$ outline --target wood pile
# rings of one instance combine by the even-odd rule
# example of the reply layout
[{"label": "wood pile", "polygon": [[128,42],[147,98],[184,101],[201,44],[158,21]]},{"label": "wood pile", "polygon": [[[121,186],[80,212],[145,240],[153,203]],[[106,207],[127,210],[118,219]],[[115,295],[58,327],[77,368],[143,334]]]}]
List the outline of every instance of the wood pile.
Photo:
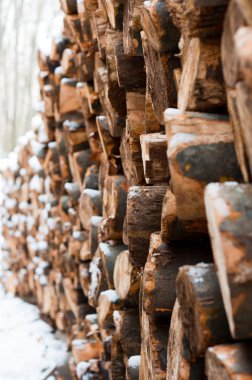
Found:
[{"label": "wood pile", "polygon": [[3,249],[8,260],[10,271],[4,274],[6,288],[23,297],[33,296],[44,315],[51,319],[57,329],[67,332],[72,356],[69,364],[74,379],[157,380],[252,379],[251,351],[252,327],[252,188],[249,182],[252,172],[251,139],[252,107],[251,88],[252,6],[250,0],[151,0],[61,0],[64,19],[63,35],[53,39],[50,55],[38,54],[40,91],[41,95],[40,114],[35,118],[31,131],[19,141],[16,149],[2,169],[4,198],[1,210],[3,234],[6,240]]}]

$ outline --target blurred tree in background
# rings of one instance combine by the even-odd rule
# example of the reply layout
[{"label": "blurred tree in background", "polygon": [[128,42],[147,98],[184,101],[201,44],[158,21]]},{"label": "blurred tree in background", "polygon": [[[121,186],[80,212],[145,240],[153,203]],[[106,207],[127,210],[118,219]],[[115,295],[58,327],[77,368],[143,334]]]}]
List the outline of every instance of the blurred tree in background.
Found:
[{"label": "blurred tree in background", "polygon": [[37,72],[37,51],[38,47],[45,49],[45,43],[50,34],[56,33],[57,27],[53,21],[59,9],[59,0],[0,0],[0,156],[4,155],[13,149],[19,136],[29,129],[39,95],[36,76]]}]

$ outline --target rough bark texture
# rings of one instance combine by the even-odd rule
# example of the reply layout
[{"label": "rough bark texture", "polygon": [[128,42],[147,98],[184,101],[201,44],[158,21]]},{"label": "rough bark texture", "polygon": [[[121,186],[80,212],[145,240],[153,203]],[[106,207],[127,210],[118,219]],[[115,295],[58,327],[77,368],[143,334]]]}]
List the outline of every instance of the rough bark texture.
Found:
[{"label": "rough bark texture", "polygon": [[181,306],[181,315],[184,332],[188,339],[189,348],[193,356],[204,356],[207,347],[220,343],[227,342],[231,339],[226,316],[217,277],[215,272],[214,265],[210,264],[199,264],[195,266],[187,266],[181,267],[177,279],[177,294],[179,303]]},{"label": "rough bark texture", "polygon": [[[7,290],[36,302],[45,318],[50,318],[54,326],[66,332],[71,353],[70,367],[73,378],[84,380],[162,380],[202,380],[206,378],[251,379],[248,345],[241,343],[228,348],[231,339],[250,339],[252,333],[251,300],[251,186],[238,183],[251,180],[251,84],[252,8],[249,0],[60,0],[62,8],[63,22],[61,36],[53,37],[50,50],[43,49],[38,52],[40,102],[39,111],[30,131],[19,141],[15,150],[6,160],[0,162],[2,193],[0,211],[4,241],[0,246],[6,269],[0,279]],[[1,66],[6,68],[7,56],[1,55]],[[1,129],[8,129],[10,124],[1,123]],[[207,372],[203,373],[207,350]],[[231,121],[227,114],[226,92]],[[208,231],[212,242],[212,256]],[[3,31],[0,19],[0,36]]]},{"label": "rough bark texture", "polygon": [[252,368],[251,363],[249,359],[251,350],[251,343],[249,342],[247,343],[238,343],[226,345],[221,345],[209,348],[207,352],[206,359],[206,373],[209,380],[232,380],[238,378],[242,380],[248,380],[252,378]]},{"label": "rough bark texture", "polygon": [[143,266],[145,264],[148,253],[149,245],[149,241],[151,233],[160,230],[161,214],[163,198],[165,193],[165,187],[161,186],[146,187],[138,187],[136,186],[129,189],[127,204],[127,226],[129,246],[130,257],[133,263],[134,264]]},{"label": "rough bark texture", "polygon": [[213,184],[208,186],[206,191],[205,198],[210,233],[215,261],[224,303],[232,336],[237,339],[251,338],[251,320],[246,318],[250,314],[251,280],[251,253],[250,214],[252,206],[252,190],[250,185],[240,185],[232,183],[228,184]]}]

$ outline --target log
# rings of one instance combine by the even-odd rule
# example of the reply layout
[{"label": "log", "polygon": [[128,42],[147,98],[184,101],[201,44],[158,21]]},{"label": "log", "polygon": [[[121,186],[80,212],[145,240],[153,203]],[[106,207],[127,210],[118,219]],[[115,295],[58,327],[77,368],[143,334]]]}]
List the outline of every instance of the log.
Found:
[{"label": "log", "polygon": [[171,13],[174,24],[178,27],[182,34],[186,38],[195,37],[199,37],[203,39],[210,38],[215,38],[221,35],[225,13],[228,2],[228,0],[223,0],[191,1],[178,2],[175,0],[166,0],[167,9]]},{"label": "log", "polygon": [[85,82],[79,82],[76,86],[76,91],[77,91],[80,102],[83,115],[86,120],[90,120],[93,116],[98,114],[101,110],[101,108],[98,95],[94,91],[93,87],[92,87]]},{"label": "log", "polygon": [[76,73],[77,73],[76,62],[76,55],[75,51],[69,48],[68,49],[64,49],[62,56],[61,63],[61,65],[63,72],[64,75],[70,77],[75,77]]},{"label": "log", "polygon": [[48,85],[43,86],[43,90],[44,108],[44,112],[46,116],[46,117],[50,118],[54,116],[54,104],[56,100],[55,97],[54,87],[53,86],[48,84]]},{"label": "log", "polygon": [[[87,54],[91,52],[89,51],[92,50],[92,46],[93,42],[89,33],[85,33],[85,31],[88,32],[90,31],[90,27],[85,30],[84,28],[83,30],[83,23],[79,16],[80,15],[66,15],[65,18],[65,23],[68,24],[68,27],[72,35],[74,40],[76,40],[81,51]],[[86,21],[87,25],[89,23],[89,19],[87,19]]]},{"label": "log", "polygon": [[74,181],[78,183],[78,184],[81,190],[83,186],[83,179],[84,177],[89,164],[90,164],[90,158],[91,154],[90,150],[81,150],[72,154],[68,154],[68,160],[70,172],[72,177]]},{"label": "log", "polygon": [[75,375],[77,374],[78,379],[87,380],[98,380],[102,379],[109,380],[109,373],[107,369],[102,368],[102,364],[101,360],[94,359],[94,360],[87,362],[82,362],[78,363],[76,367],[73,370],[73,376],[77,376]]},{"label": "log", "polygon": [[64,186],[64,188],[68,194],[73,200],[77,202],[80,196],[80,188],[78,183],[77,182],[71,183],[73,182],[66,182]]},{"label": "log", "polygon": [[[116,67],[119,86],[124,88],[128,91],[139,90],[139,91],[146,86],[146,74],[144,68],[144,60],[142,56],[129,56],[124,53],[123,40],[117,41],[115,45],[114,51],[116,63]],[[134,73],[134,75],[131,74]]]},{"label": "log", "polygon": [[103,271],[104,276],[105,275],[109,288],[110,289],[115,289],[114,284],[114,273],[115,263],[117,258],[120,254],[120,253],[126,249],[126,246],[125,246],[121,244],[117,245],[111,245],[107,243],[100,243],[99,246],[99,252],[101,259]]},{"label": "log", "polygon": [[139,375],[140,361],[140,357],[139,355],[135,355],[135,356],[130,357],[127,363],[126,368],[126,380],[139,380]]},{"label": "log", "polygon": [[82,12],[95,12],[98,6],[98,1],[96,0],[85,0],[85,2],[81,0],[82,1],[77,1],[78,14],[82,14]]},{"label": "log", "polygon": [[59,195],[61,184],[61,175],[60,168],[59,153],[56,142],[55,141],[48,143],[48,150],[46,158],[44,165],[44,170],[50,175],[52,182],[52,187],[53,185],[56,193],[57,191]]},{"label": "log", "polygon": [[144,116],[145,114],[145,98],[144,94],[135,92],[127,92],[126,96],[127,110],[127,117],[126,128],[122,136],[120,150],[123,169],[128,182],[131,185],[138,184],[142,184],[144,180],[143,170],[143,166],[141,154],[141,149],[139,137],[145,130]]},{"label": "log", "polygon": [[141,344],[141,352],[140,361],[139,376],[139,380],[142,380],[147,379],[148,375],[147,370],[146,357],[144,349],[143,344]]},{"label": "log", "polygon": [[236,339],[248,339],[251,335],[251,325],[250,320],[246,318],[250,313],[251,281],[250,248],[250,210],[252,206],[251,200],[252,200],[251,186],[234,183],[227,183],[225,184],[212,184],[207,186],[205,197],[206,210],[207,214],[209,230],[211,238],[214,258],[217,268],[217,272],[219,280],[226,312],[232,337]]},{"label": "log", "polygon": [[85,296],[88,297],[89,286],[90,282],[90,275],[89,270],[90,264],[91,263],[87,262],[79,265],[79,277],[82,290]]},{"label": "log", "polygon": [[63,280],[64,291],[67,299],[68,304],[74,315],[77,320],[80,316],[80,311],[83,317],[84,316],[93,312],[93,308],[87,304],[87,300],[83,293],[81,289],[77,290],[78,289],[73,289],[73,286],[71,281],[68,277]]},{"label": "log", "polygon": [[66,14],[77,14],[77,1],[75,0],[60,0],[61,4],[61,6],[63,10]]},{"label": "log", "polygon": [[167,157],[167,139],[164,133],[160,133],[142,134],[140,137],[142,154],[143,166],[144,170],[145,180],[147,184],[153,184],[164,183],[169,181],[169,171]]},{"label": "log", "polygon": [[145,94],[140,92],[129,91],[128,90],[126,94],[127,116],[127,126],[130,136],[133,138],[139,139],[139,136],[145,132]]},{"label": "log", "polygon": [[126,127],[122,135],[120,147],[120,151],[121,159],[123,170],[129,186],[139,185],[143,184],[144,180],[144,176],[143,165],[141,155],[141,149],[140,144],[139,137],[135,138],[130,136],[128,125]]},{"label": "log", "polygon": [[80,108],[80,104],[78,96],[76,90],[76,86],[78,82],[76,79],[72,79],[64,78],[61,80],[60,87],[60,88],[59,111],[61,115],[67,114],[71,112],[78,111]]},{"label": "log", "polygon": [[206,355],[206,373],[209,380],[219,380],[223,379],[232,380],[237,379],[246,380],[252,379],[252,366],[250,361],[251,343],[249,342],[244,342],[242,343],[226,344],[216,346],[208,349]]},{"label": "log", "polygon": [[97,315],[96,313],[94,314],[90,314],[85,317],[84,322],[84,333],[85,337],[89,337],[87,336],[90,335],[90,332],[93,332],[93,336],[97,337],[95,336],[97,335],[98,337],[98,322]]},{"label": "log", "polygon": [[177,293],[178,301],[181,307],[181,315],[184,331],[187,337],[192,358],[196,356],[204,356],[207,348],[214,345],[230,341],[231,337],[217,276],[213,264],[200,263],[194,266],[184,266],[180,268],[177,280]]},{"label": "log", "polygon": [[140,328],[139,309],[127,309],[125,310],[120,310],[114,311],[113,316],[114,323],[116,331],[118,335],[123,351],[127,358],[139,354],[141,350],[141,335]]},{"label": "log", "polygon": [[165,196],[166,186],[155,186],[151,187],[143,186],[142,187],[134,186],[129,189],[127,203],[127,212],[126,216],[127,220],[127,226],[130,258],[133,264],[141,266],[145,264],[147,258],[149,245],[149,240],[151,233],[160,230],[162,205],[164,194]]},{"label": "log", "polygon": [[179,272],[180,266],[188,264],[193,265],[203,261],[212,262],[211,251],[209,244],[189,242],[176,242],[168,244],[163,243],[159,233],[152,233],[150,240],[150,245],[149,254],[144,269],[143,273],[141,294],[143,311],[148,315],[159,315],[170,317],[176,300],[176,278]]},{"label": "log", "polygon": [[90,227],[89,238],[89,242],[90,252],[92,257],[94,256],[99,244],[98,239],[98,227],[102,220],[102,217],[100,216],[92,216],[90,220]]},{"label": "log", "polygon": [[[242,180],[241,174],[234,149],[233,136],[230,123],[222,116],[208,114],[190,113],[183,113],[179,111],[168,109],[165,114],[167,139],[168,139],[168,158],[173,190],[176,200],[177,215],[180,220],[191,221],[194,225],[194,230],[202,233],[206,232],[206,219],[204,203],[204,189],[206,184],[210,182],[233,180]],[[213,135],[213,127],[216,134]]]},{"label": "log", "polygon": [[82,245],[79,253],[79,257],[80,261],[82,261],[86,262],[92,259],[93,256],[92,255],[90,249],[89,241],[88,236],[87,236],[85,241],[84,241]]},{"label": "log", "polygon": [[90,270],[89,268],[90,276],[90,284],[88,294],[88,300],[89,304],[96,308],[97,307],[100,294],[107,289],[108,289],[108,285],[102,273],[101,266],[102,268],[101,262],[101,258],[97,255],[95,255],[90,264]]},{"label": "log", "polygon": [[93,19],[95,31],[97,38],[98,47],[101,59],[105,59],[106,57],[106,43],[105,36],[106,30],[109,24],[107,15],[106,10],[102,2],[100,2],[99,7],[93,14]]},{"label": "log", "polygon": [[120,42],[123,34],[118,31],[108,30],[106,32],[106,61],[108,73],[108,91],[107,96],[112,106],[118,114],[118,115],[123,117],[126,113],[125,90],[124,88],[120,88],[118,83],[116,65],[116,61],[114,52],[114,48],[119,40]]},{"label": "log", "polygon": [[124,300],[126,305],[129,306],[137,307],[139,303],[139,296],[141,277],[141,266],[133,266],[130,261],[129,250],[125,250],[119,254],[116,258],[114,269],[114,278],[113,276],[115,290],[118,296],[121,300]]},{"label": "log", "polygon": [[145,34],[149,42],[152,46],[157,52],[178,52],[178,45],[180,34],[178,30],[174,24],[173,24],[171,16],[167,9],[165,2],[158,0],[152,1],[145,1],[143,6],[141,10],[141,23]]},{"label": "log", "polygon": [[163,242],[168,243],[172,241],[181,240],[207,240],[208,238],[207,231],[197,228],[197,225],[193,221],[187,220],[182,220],[178,218],[177,214],[176,197],[172,192],[170,188],[168,188],[165,195],[162,208],[161,221],[161,238]]},{"label": "log", "polygon": [[91,189],[85,189],[82,193],[80,199],[80,217],[83,227],[88,230],[90,229],[90,218],[93,216],[100,216],[102,215],[102,211],[101,196],[100,191]]},{"label": "log", "polygon": [[251,26],[252,8],[249,2],[235,0],[230,2],[226,15],[224,24],[221,51],[222,58],[223,72],[225,83],[227,87],[228,103],[228,107],[232,122],[235,138],[235,144],[237,156],[240,164],[244,179],[247,183],[251,178],[251,152],[249,144],[247,142],[250,137],[251,129],[247,119],[251,114],[250,106],[251,102],[249,77],[245,65],[249,68],[249,53],[251,49],[250,45],[251,37]]},{"label": "log", "polygon": [[199,38],[192,38],[187,44],[185,57],[183,57],[184,63],[182,66],[182,74],[179,82],[178,97],[178,108],[184,111],[204,111],[218,112],[218,110],[225,110],[226,102],[226,95],[222,73],[220,48],[220,44],[218,40],[203,41]]},{"label": "log", "polygon": [[60,35],[55,38],[52,39],[51,49],[50,54],[50,60],[55,61],[61,61],[63,56],[64,51],[68,49],[70,46],[70,42],[68,38],[67,39],[64,35]]},{"label": "log", "polygon": [[110,133],[108,124],[107,119],[105,116],[98,116],[96,119],[97,126],[100,139],[103,151],[106,156],[106,158],[117,170],[117,167],[121,165],[120,164],[117,156],[119,156],[119,148],[120,140],[117,138],[112,137]]},{"label": "log", "polygon": [[141,10],[143,6],[143,0],[128,0],[124,2],[123,26],[123,39],[124,51],[126,55],[135,56],[143,56],[140,30],[141,32],[142,28],[140,21],[141,15]]},{"label": "log", "polygon": [[167,355],[168,333],[170,322],[169,318],[165,317],[166,318],[149,316],[143,311],[141,320],[142,338],[142,349],[144,353],[146,359],[144,371],[144,380],[166,380]]},{"label": "log", "polygon": [[122,30],[123,28],[123,1],[121,0],[113,0],[115,1],[109,0],[104,0],[104,2],[106,9],[109,21],[112,28],[118,30]]},{"label": "log", "polygon": [[85,175],[83,183],[83,189],[89,189],[98,190],[98,166],[94,164],[88,167],[85,173]]},{"label": "log", "polygon": [[[229,113],[230,113],[233,130],[235,147],[236,151],[237,158],[241,169],[244,180],[246,182],[250,181],[251,176],[249,160],[247,151],[246,142],[244,139],[244,135],[245,131],[243,126],[246,125],[247,111],[242,110],[243,107],[240,107],[241,101],[238,100],[238,93],[242,94],[242,91],[238,91],[242,88],[242,84],[238,84],[236,89],[231,89],[227,90],[227,97]],[[246,90],[243,94],[243,97],[245,93],[246,95]]]},{"label": "log", "polygon": [[[236,146],[238,156],[239,155],[241,166],[243,170],[245,180],[247,181],[251,174],[251,151],[247,141],[250,137],[251,133],[251,129],[247,119],[251,114],[251,87],[249,81],[249,76],[247,77],[246,71],[242,70],[242,66],[249,67],[250,65],[246,57],[240,56],[239,62],[240,70],[238,74],[241,80],[237,83],[234,91],[232,92],[234,105],[234,110],[230,104],[230,112],[233,122],[235,138],[238,136]],[[250,45],[251,31],[247,28],[240,28],[237,33],[237,41],[240,41],[236,44],[236,48],[240,53],[238,54],[242,55],[241,51],[245,49],[249,51],[250,47],[245,45]],[[241,145],[241,148],[238,146]]]},{"label": "log", "polygon": [[125,374],[126,370],[124,362],[124,356],[123,352],[118,336],[114,335],[112,338],[111,351],[111,372],[112,378],[120,380],[124,380],[126,379]]},{"label": "log", "polygon": [[83,245],[87,240],[87,234],[83,231],[74,231],[71,238],[69,238],[68,253],[74,257],[76,262],[78,262],[79,261],[81,248]]},{"label": "log", "polygon": [[163,114],[166,108],[171,107],[175,107],[177,103],[177,95],[173,73],[180,65],[179,59],[171,53],[163,52],[158,52],[152,47],[147,38],[144,32],[141,32],[142,43],[145,63],[147,80],[154,109],[159,123],[164,125],[164,118]]},{"label": "log", "polygon": [[72,341],[72,350],[74,358],[77,363],[90,360],[93,359],[98,359],[100,356],[102,352],[102,343],[100,342],[81,339],[77,339]]},{"label": "log", "polygon": [[99,297],[97,310],[98,316],[98,322],[100,329],[113,330],[114,328],[113,313],[115,310],[119,310],[123,307],[123,302],[119,299],[115,291],[113,290],[108,290],[101,292],[101,293]]},{"label": "log", "polygon": [[229,88],[233,88],[239,79],[238,75],[239,67],[238,59],[239,55],[235,48],[235,39],[236,33],[240,27],[252,27],[252,7],[250,3],[246,1],[240,0],[232,0],[229,4],[227,11],[223,28],[222,45],[222,55],[223,71],[224,77],[226,84]]},{"label": "log", "polygon": [[118,227],[116,225],[116,221],[117,220],[108,218],[110,219],[103,218],[99,225],[98,230],[98,238],[99,242],[105,242],[109,240],[115,241],[119,243],[121,242],[122,238],[122,232],[120,228],[118,231]]},{"label": "log", "polygon": [[167,353],[167,369],[166,380],[176,380],[181,378],[188,379],[201,380],[206,379],[204,371],[204,358],[197,358],[191,361],[191,356],[188,344],[188,340],[185,334],[182,322],[181,315],[181,308],[177,299],[172,313],[170,328],[169,333],[169,337]]},{"label": "log", "polygon": [[162,127],[159,125],[156,114],[155,114],[153,105],[150,92],[148,80],[146,82],[145,105],[145,121],[144,119],[145,127],[145,133],[147,134],[151,133],[160,132],[162,131]]},{"label": "log", "polygon": [[102,150],[99,137],[95,119],[90,119],[85,121],[87,136],[88,140],[90,149],[92,153],[92,159],[98,163],[99,163],[99,157],[102,151]]},{"label": "log", "polygon": [[[94,62],[94,58],[92,53],[92,55],[88,55],[81,51],[77,53],[76,58],[76,63],[78,74],[78,78],[82,81],[80,82],[86,81],[90,82],[93,80]],[[78,83],[77,85],[77,93],[78,91]]]},{"label": "log", "polygon": [[[94,40],[96,38],[93,25],[92,18],[90,13],[85,11],[85,9],[81,11],[81,9],[78,9],[78,14],[80,21],[82,33],[85,44],[85,49],[83,49],[84,53],[91,55],[95,52],[93,51],[96,46],[96,44]],[[77,3],[77,8],[79,8],[78,6],[80,3],[80,1],[78,5]],[[76,37],[77,43],[78,41]]]},{"label": "log", "polygon": [[104,181],[103,198],[103,216],[107,219],[111,219],[115,226],[115,231],[122,232],[124,220],[126,212],[127,187],[126,178],[123,176],[107,176]]},{"label": "log", "polygon": [[[116,71],[115,66],[115,62],[113,62],[114,54],[111,50],[111,57],[113,58],[111,62],[111,70],[108,70],[104,64],[100,61],[96,70],[94,79],[95,83],[95,89],[99,94],[101,104],[105,114],[106,115],[110,133],[114,137],[120,137],[125,124],[126,105],[125,104],[125,90],[121,88],[122,92],[118,90],[119,86],[118,84]],[[116,94],[120,94],[120,101],[116,98]],[[119,105],[115,103],[121,103],[122,107]],[[116,108],[121,109],[117,112]],[[114,46],[112,42],[110,47]]]},{"label": "log", "polygon": [[63,124],[64,136],[68,149],[69,152],[72,153],[85,149],[89,148],[85,125],[83,122],[78,122],[70,120],[66,120]]}]

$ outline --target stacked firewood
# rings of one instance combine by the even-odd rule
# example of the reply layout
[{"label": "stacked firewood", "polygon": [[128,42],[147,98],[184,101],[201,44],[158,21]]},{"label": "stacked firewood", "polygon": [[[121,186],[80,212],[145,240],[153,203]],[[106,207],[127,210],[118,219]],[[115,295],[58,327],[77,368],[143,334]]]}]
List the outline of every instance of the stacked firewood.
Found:
[{"label": "stacked firewood", "polygon": [[249,357],[252,334],[251,298],[252,290],[251,232],[252,212],[252,189],[250,183],[252,168],[250,141],[252,117],[251,83],[252,7],[249,0],[221,0],[151,0],[60,0],[65,19],[62,34],[52,41],[50,55],[39,53],[40,114],[34,120],[31,132],[19,141],[17,148],[2,171],[4,184],[4,198],[2,208],[3,232],[7,242],[4,248],[10,269],[5,275],[6,288],[24,297],[33,296],[44,315],[49,317],[58,329],[67,332],[72,355],[70,366],[74,379],[156,380],[252,379],[252,365]]}]

